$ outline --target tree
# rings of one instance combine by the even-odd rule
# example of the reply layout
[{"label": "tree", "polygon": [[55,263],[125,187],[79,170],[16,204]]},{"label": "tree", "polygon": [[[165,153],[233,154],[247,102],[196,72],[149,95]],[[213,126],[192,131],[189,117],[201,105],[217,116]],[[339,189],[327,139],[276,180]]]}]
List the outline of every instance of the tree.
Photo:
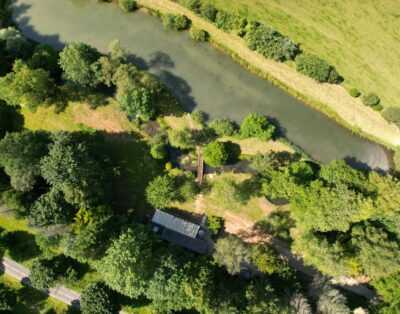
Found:
[{"label": "tree", "polygon": [[338,314],[350,314],[351,311],[346,304],[346,299],[338,290],[333,288],[328,285],[326,285],[323,290],[322,293],[318,299],[317,304],[317,309],[319,313],[324,314],[329,314],[333,313]]},{"label": "tree", "polygon": [[5,313],[10,312],[14,309],[13,308],[17,301],[17,297],[15,292],[2,283],[0,283],[0,311]]},{"label": "tree", "polygon": [[47,290],[54,285],[57,278],[57,266],[54,260],[50,259],[38,258],[32,262],[31,267],[30,279],[33,286],[40,290]]},{"label": "tree", "polygon": [[297,314],[312,314],[312,310],[308,300],[303,294],[299,292],[296,292],[290,296],[290,305]]},{"label": "tree", "polygon": [[34,51],[31,57],[27,62],[28,66],[33,69],[42,69],[47,71],[54,77],[58,76],[60,72],[60,68],[58,63],[59,59],[59,54],[56,49],[54,49],[51,45],[45,44],[38,44],[34,49]]},{"label": "tree", "polygon": [[1,97],[10,104],[15,105],[20,105],[25,106],[32,111],[35,111],[39,105],[48,104],[54,96],[56,92],[56,87],[54,81],[50,77],[50,73],[42,69],[31,69],[27,64],[20,60],[17,60],[13,67],[13,71],[0,79],[0,87]]},{"label": "tree", "polygon": [[200,10],[200,15],[205,18],[212,22],[214,22],[216,18],[218,11],[214,6],[208,3],[202,3]]},{"label": "tree", "polygon": [[31,196],[28,192],[21,192],[14,189],[10,189],[5,191],[2,193],[2,199],[14,212],[15,217],[18,218],[23,218],[28,217],[33,200],[32,194]]},{"label": "tree", "polygon": [[292,213],[298,225],[305,229],[311,229],[326,232],[335,230],[345,232],[349,230],[352,223],[360,221],[366,218],[370,215],[364,205],[364,201],[360,195],[350,190],[345,186],[341,184],[336,187],[328,188],[323,186],[320,181],[313,181],[309,186],[303,189],[298,189],[292,199]]},{"label": "tree", "polygon": [[190,29],[190,34],[191,38],[192,38],[197,41],[201,42],[205,42],[208,40],[209,36],[208,32],[206,32],[206,31],[192,26]]},{"label": "tree", "polygon": [[168,14],[164,14],[162,18],[164,26],[172,30],[179,31],[187,29],[189,25],[189,21],[187,17],[183,15],[179,14],[172,14],[166,13]]},{"label": "tree", "polygon": [[227,162],[229,156],[227,150],[223,142],[220,142],[214,141],[209,143],[205,146],[203,150],[204,160],[208,165],[215,167],[219,167],[223,165]]},{"label": "tree", "polygon": [[266,274],[270,275],[274,273],[282,270],[283,264],[279,260],[278,253],[269,246],[265,244],[260,244],[253,246],[252,261],[257,267],[260,271]]},{"label": "tree", "polygon": [[217,119],[213,120],[210,124],[210,128],[213,129],[216,134],[220,136],[233,136],[236,132],[236,128],[233,122],[226,118],[222,118],[224,119]]},{"label": "tree", "polygon": [[118,103],[119,108],[130,118],[134,119],[138,118],[142,120],[147,121],[154,118],[156,112],[155,107],[155,96],[154,92],[146,88],[141,87],[133,90],[125,95]]},{"label": "tree", "polygon": [[223,208],[236,207],[243,202],[242,195],[238,185],[235,181],[229,178],[222,178],[215,181],[212,186],[211,190],[211,194],[213,199],[217,204]]},{"label": "tree", "polygon": [[255,114],[251,114],[245,118],[242,122],[240,129],[240,134],[245,138],[257,137],[262,140],[267,141],[273,136],[275,130],[275,126],[271,125],[266,117],[261,115]]},{"label": "tree", "polygon": [[106,286],[103,282],[95,282],[88,285],[83,291],[81,295],[81,299],[80,306],[82,314],[114,314],[118,313],[118,306],[115,299],[113,291]]},{"label": "tree", "polygon": [[166,133],[162,132],[160,132],[156,134],[149,140],[150,149],[150,153],[153,158],[162,160],[164,159],[168,156],[168,152],[166,146],[168,139]]},{"label": "tree", "polygon": [[169,255],[162,257],[159,266],[150,280],[146,292],[146,296],[152,300],[152,304],[155,308],[167,313],[195,308],[201,309],[203,295],[209,284],[209,269],[206,264],[201,266],[201,262],[189,261],[180,261],[177,256]]},{"label": "tree", "polygon": [[[119,64],[114,73],[112,64],[104,63],[106,64],[101,66],[103,66],[103,71],[106,73],[111,73],[112,77],[111,82],[116,86],[117,90],[116,96],[117,100],[121,100],[124,96],[128,94],[135,89],[138,88],[142,85],[140,81],[140,73],[134,65],[130,64]],[[102,75],[102,79],[106,84],[109,84],[109,80],[106,75]],[[111,61],[109,58],[103,60]],[[103,62],[102,59],[101,57],[100,61]],[[111,69],[106,70],[110,67]]]},{"label": "tree", "polygon": [[287,167],[292,163],[299,160],[299,155],[295,154],[292,154],[288,152],[275,152],[273,151],[266,154],[257,153],[256,155],[251,158],[250,167],[262,176],[266,177],[271,176],[274,171],[285,169]]},{"label": "tree", "polygon": [[50,146],[49,154],[43,158],[41,162],[41,169],[43,177],[53,188],[63,192],[68,203],[83,207],[89,207],[101,204],[106,204],[109,198],[110,170],[106,157],[93,142],[93,145],[89,141],[94,139],[83,140],[78,134],[63,132],[57,132],[52,135],[53,142]]},{"label": "tree", "polygon": [[118,0],[118,3],[121,9],[126,12],[131,12],[137,9],[138,8],[137,4],[135,0]]},{"label": "tree", "polygon": [[19,30],[13,27],[7,27],[9,28],[4,28],[0,30],[0,41],[5,42],[5,49],[11,58],[11,60],[18,58],[22,59],[26,58],[30,55],[31,51],[31,45],[25,37],[21,34]]},{"label": "tree", "polygon": [[[400,309],[400,272],[397,273],[390,276],[374,280],[370,282],[377,291],[379,295],[383,300],[387,304],[392,308],[392,313],[396,313],[395,309]],[[390,311],[387,312],[390,313]]]},{"label": "tree", "polygon": [[65,201],[63,193],[60,191],[52,189],[47,193],[42,195],[37,199],[33,205],[29,214],[29,218],[30,222],[33,226],[40,227],[57,224],[62,224],[67,223],[72,221],[75,211],[73,207]]},{"label": "tree", "polygon": [[99,84],[99,82],[96,78],[93,65],[100,57],[100,53],[94,48],[90,46],[83,43],[69,43],[63,50],[60,54],[60,59],[59,63],[64,73],[66,79],[78,84],[86,86],[95,86]]},{"label": "tree", "polygon": [[6,132],[17,132],[23,130],[24,118],[20,113],[17,107],[8,105],[4,102],[0,100],[0,140],[5,136]]},{"label": "tree", "polygon": [[0,163],[4,168],[5,173],[11,178],[11,185],[18,191],[24,192],[32,190],[34,186],[37,182],[41,172],[40,169],[40,161],[46,154],[48,150],[49,138],[48,133],[40,131],[24,131],[19,133],[8,133],[0,142]]},{"label": "tree", "polygon": [[334,160],[329,163],[322,165],[319,173],[319,177],[323,179],[328,183],[336,185],[344,184],[351,188],[354,188],[360,191],[363,190],[367,182],[365,174],[361,171],[353,168],[348,165],[342,160]]},{"label": "tree", "polygon": [[169,130],[168,133],[169,141],[171,145],[172,146],[177,148],[186,149],[190,148],[194,146],[194,141],[193,136],[190,130],[186,128],[182,130]]},{"label": "tree", "polygon": [[246,292],[246,298],[247,304],[245,313],[259,314],[270,313],[272,314],[287,313],[288,311],[283,304],[276,295],[274,290],[269,283],[265,280],[262,279],[254,282],[247,287]]},{"label": "tree", "polygon": [[151,205],[157,208],[164,208],[169,206],[172,201],[177,200],[179,196],[179,192],[177,190],[177,185],[175,180],[173,176],[167,175],[162,176],[157,176],[154,180],[150,182],[146,190],[146,194],[147,200]]},{"label": "tree", "polygon": [[216,264],[226,267],[228,273],[233,275],[239,273],[241,270],[241,263],[249,263],[251,258],[251,253],[249,248],[238,238],[234,236],[226,236],[228,237],[218,239],[216,243],[215,250],[213,257]]},{"label": "tree", "polygon": [[99,272],[103,274],[103,278],[107,284],[113,289],[132,298],[136,298],[142,294],[145,290],[149,279],[154,272],[152,250],[152,240],[143,225],[137,225],[133,228],[130,228],[120,234],[118,239],[114,240],[109,248],[107,249],[106,254],[96,265]]},{"label": "tree", "polygon": [[325,82],[335,84],[339,83],[342,79],[334,67],[330,65],[324,60],[315,55],[307,53],[302,53],[296,57],[296,67],[297,71],[312,78],[321,83]]}]

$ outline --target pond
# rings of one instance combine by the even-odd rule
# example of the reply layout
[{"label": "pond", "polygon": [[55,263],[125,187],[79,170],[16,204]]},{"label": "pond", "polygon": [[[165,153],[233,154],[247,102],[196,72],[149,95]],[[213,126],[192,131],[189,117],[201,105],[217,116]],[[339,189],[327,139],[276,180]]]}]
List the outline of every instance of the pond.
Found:
[{"label": "pond", "polygon": [[353,134],[323,114],[299,101],[281,89],[274,86],[265,80],[249,72],[230,58],[207,43],[199,43],[190,39],[187,32],[179,33],[164,29],[160,21],[142,12],[122,13],[116,5],[101,3],[94,0],[14,0],[14,18],[25,35],[40,42],[49,43],[60,49],[68,42],[77,41],[88,43],[102,51],[106,50],[108,43],[114,39],[119,39],[124,47],[132,54],[131,59],[139,68],[148,70],[159,77],[179,99],[188,111],[199,110],[204,111],[210,119],[221,117],[227,117],[239,123],[248,113],[257,113],[269,116],[276,122],[284,136],[297,145],[315,159],[322,162],[327,162],[333,159],[344,159],[355,165],[362,167],[367,165],[372,168],[389,169],[389,159],[383,147]]}]

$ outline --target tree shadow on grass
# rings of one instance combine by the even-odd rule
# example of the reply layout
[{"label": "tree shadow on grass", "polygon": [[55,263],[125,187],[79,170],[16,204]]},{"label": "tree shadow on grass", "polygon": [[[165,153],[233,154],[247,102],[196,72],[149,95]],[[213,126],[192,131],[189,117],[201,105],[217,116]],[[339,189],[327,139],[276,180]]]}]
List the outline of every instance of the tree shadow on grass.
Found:
[{"label": "tree shadow on grass", "polygon": [[34,235],[25,231],[12,231],[7,233],[7,247],[10,258],[18,262],[23,262],[39,256],[41,252],[39,248],[36,244]]}]

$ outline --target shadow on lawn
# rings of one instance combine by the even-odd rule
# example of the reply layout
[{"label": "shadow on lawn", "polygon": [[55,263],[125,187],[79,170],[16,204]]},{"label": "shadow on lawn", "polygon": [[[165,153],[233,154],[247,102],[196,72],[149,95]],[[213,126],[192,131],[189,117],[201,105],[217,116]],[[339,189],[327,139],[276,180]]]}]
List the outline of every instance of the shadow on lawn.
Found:
[{"label": "shadow on lawn", "polygon": [[36,244],[34,235],[25,231],[12,231],[7,233],[7,243],[8,253],[10,258],[18,262],[23,262],[39,256],[41,253],[39,248]]}]

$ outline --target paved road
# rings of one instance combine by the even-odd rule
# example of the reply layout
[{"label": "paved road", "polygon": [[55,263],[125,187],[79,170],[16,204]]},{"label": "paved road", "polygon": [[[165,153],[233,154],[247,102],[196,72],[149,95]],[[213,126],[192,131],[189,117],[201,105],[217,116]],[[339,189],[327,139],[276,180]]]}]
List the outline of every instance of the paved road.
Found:
[{"label": "paved road", "polygon": [[[29,269],[19,264],[8,258],[4,257],[1,264],[0,262],[0,269],[9,275],[17,279],[27,285],[31,285],[30,278],[29,280],[30,271]],[[56,299],[65,303],[72,306],[79,307],[80,299],[80,294],[61,285],[57,285],[56,287],[49,289],[49,291],[45,293]],[[126,312],[120,311],[119,314],[127,314]]]}]

